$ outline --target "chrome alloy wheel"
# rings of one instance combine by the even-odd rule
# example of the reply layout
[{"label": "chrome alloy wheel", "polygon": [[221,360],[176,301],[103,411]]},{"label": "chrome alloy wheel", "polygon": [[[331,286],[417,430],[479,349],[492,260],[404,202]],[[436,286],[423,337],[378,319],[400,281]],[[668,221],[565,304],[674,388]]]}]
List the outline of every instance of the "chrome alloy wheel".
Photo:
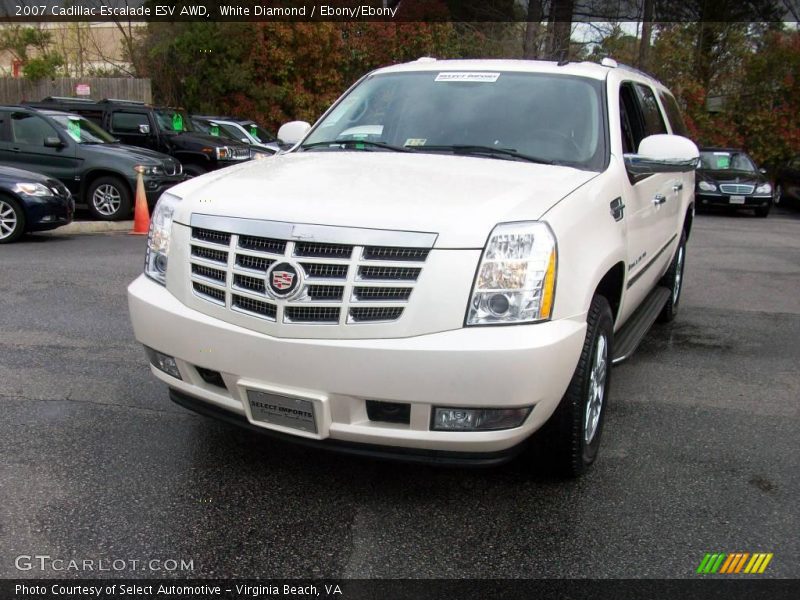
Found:
[{"label": "chrome alloy wheel", "polygon": [[105,216],[110,216],[114,215],[119,211],[121,204],[121,196],[120,192],[115,186],[108,184],[98,186],[92,197],[92,203],[97,212]]},{"label": "chrome alloy wheel", "polygon": [[605,334],[600,333],[596,341],[590,369],[590,377],[584,425],[584,441],[586,445],[590,444],[596,436],[602,411],[607,378],[608,362],[608,341]]},{"label": "chrome alloy wheel", "polygon": [[4,239],[10,237],[16,230],[18,223],[17,216],[12,206],[8,203],[0,199],[0,239]]},{"label": "chrome alloy wheel", "polygon": [[685,247],[682,244],[678,249],[678,253],[676,260],[675,278],[672,293],[672,299],[673,305],[677,304],[681,289],[684,258]]}]

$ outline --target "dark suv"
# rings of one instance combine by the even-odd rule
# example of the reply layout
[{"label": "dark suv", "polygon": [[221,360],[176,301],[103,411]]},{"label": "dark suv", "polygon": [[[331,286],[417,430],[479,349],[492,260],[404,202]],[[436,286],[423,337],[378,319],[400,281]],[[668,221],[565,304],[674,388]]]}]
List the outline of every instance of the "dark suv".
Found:
[{"label": "dark suv", "polygon": [[62,181],[79,202],[85,204],[96,218],[104,220],[118,220],[130,216],[137,178],[137,166],[142,168],[145,189],[149,205],[153,206],[161,193],[184,179],[180,163],[169,156],[147,149],[123,145],[95,124],[78,115],[16,106],[0,106],[0,163],[18,168],[43,174]]},{"label": "dark suv", "polygon": [[251,152],[248,146],[235,141],[225,140],[196,131],[187,113],[178,109],[152,106],[145,103],[119,100],[103,100],[99,101],[73,98],[49,97],[37,103],[25,103],[29,106],[73,112],[93,121],[126,144],[152,149],[169,155],[180,161],[187,176],[191,177],[251,159]]}]

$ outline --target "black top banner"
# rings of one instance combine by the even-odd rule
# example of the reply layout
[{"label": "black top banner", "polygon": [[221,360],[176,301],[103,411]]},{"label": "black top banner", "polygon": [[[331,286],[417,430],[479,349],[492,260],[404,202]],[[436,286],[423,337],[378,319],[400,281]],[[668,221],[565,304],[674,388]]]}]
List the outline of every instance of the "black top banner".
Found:
[{"label": "black top banner", "polygon": [[653,15],[646,20],[658,22],[797,22],[800,15],[800,0],[639,0],[317,0],[204,0],[171,2],[159,0],[0,0],[0,21],[14,22],[69,21],[370,21],[397,22],[508,22],[543,21],[602,22],[641,21],[644,14]]}]

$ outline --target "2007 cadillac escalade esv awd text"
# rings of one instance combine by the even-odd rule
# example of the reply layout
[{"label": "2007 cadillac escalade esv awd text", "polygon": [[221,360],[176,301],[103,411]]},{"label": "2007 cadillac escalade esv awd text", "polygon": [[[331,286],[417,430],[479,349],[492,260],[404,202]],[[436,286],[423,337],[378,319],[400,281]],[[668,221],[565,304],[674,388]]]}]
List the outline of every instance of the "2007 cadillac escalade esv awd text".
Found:
[{"label": "2007 cadillac escalade esv awd text", "polygon": [[513,61],[421,61],[377,70],[361,79],[311,127],[299,121],[285,125],[278,137],[296,144],[287,154],[195,178],[164,193],[153,215],[144,274],[129,286],[129,306],[136,338],[146,347],[153,373],[169,386],[172,399],[191,409],[281,437],[351,452],[447,462],[492,464],[513,456],[532,436],[545,449],[544,458],[566,474],[579,474],[595,460],[600,442],[612,363],[626,358],[656,319],[668,321],[675,317],[680,297],[686,242],[692,225],[696,145],[673,132],[684,130],[674,98],[660,83],[608,60],[603,65]]}]

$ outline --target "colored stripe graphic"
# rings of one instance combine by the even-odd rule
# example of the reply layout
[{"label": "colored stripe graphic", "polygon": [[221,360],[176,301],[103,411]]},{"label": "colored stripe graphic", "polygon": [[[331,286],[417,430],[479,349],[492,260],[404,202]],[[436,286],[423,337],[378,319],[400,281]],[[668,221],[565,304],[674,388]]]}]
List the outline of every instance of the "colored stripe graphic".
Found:
[{"label": "colored stripe graphic", "polygon": [[736,574],[740,573],[751,574],[763,574],[774,555],[771,553],[751,553],[706,553],[697,568],[696,573],[701,574]]}]

